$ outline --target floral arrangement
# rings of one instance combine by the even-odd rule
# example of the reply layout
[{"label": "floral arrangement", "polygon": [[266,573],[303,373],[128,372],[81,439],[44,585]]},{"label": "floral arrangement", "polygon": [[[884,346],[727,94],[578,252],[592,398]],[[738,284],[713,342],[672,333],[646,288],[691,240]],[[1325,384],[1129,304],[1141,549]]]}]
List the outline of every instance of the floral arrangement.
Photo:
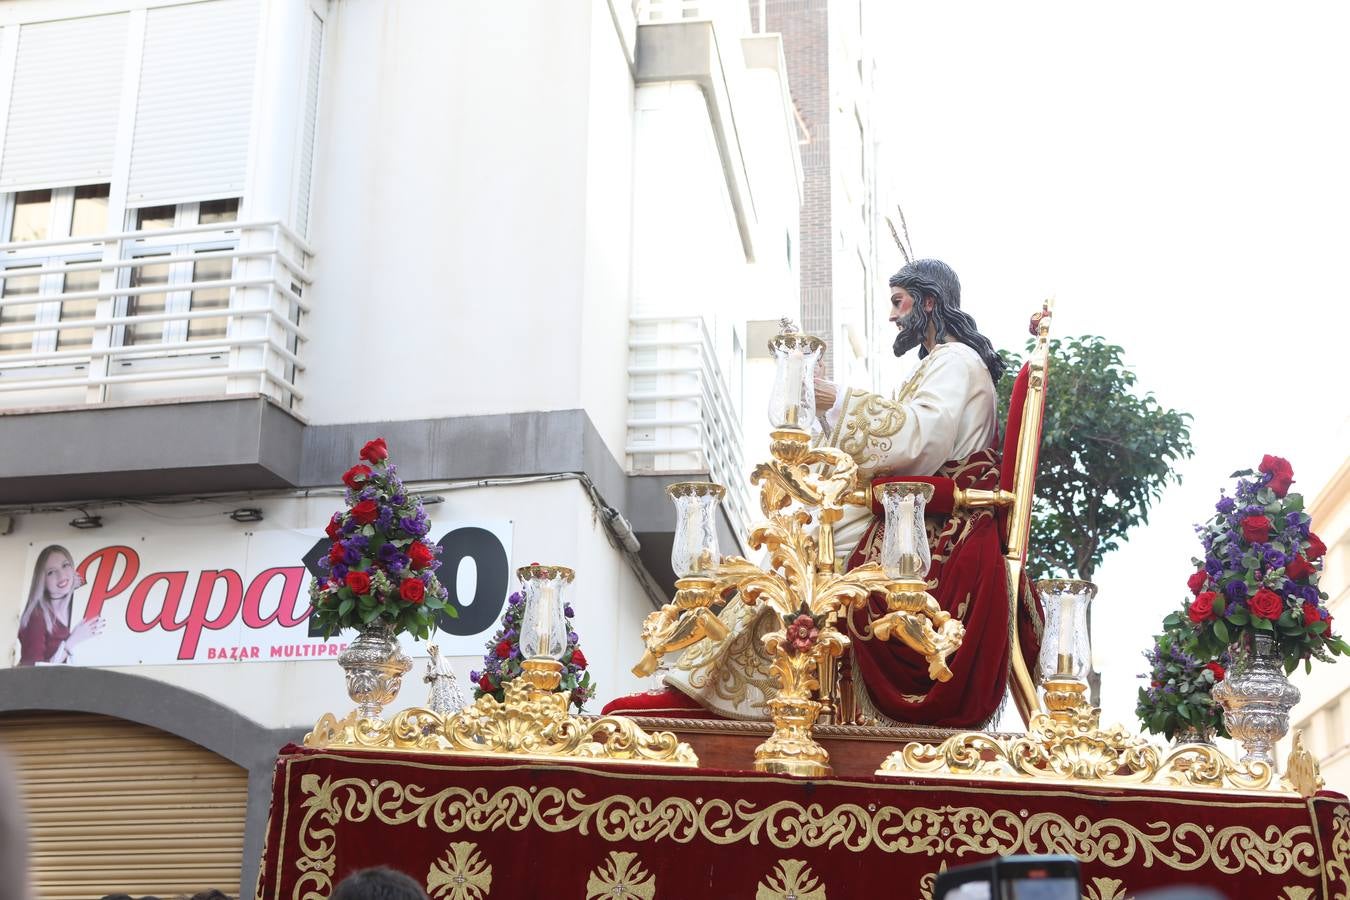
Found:
[{"label": "floral arrangement", "polygon": [[1149,686],[1139,688],[1136,712],[1144,730],[1173,739],[1180,733],[1195,729],[1203,735],[1211,733],[1225,738],[1229,736],[1222,718],[1222,708],[1210,697],[1213,686],[1225,678],[1227,655],[1220,661],[1203,662],[1187,650],[1187,645],[1194,642],[1194,634],[1179,616],[1176,623],[1154,637],[1154,647],[1143,654],[1150,665]]},{"label": "floral arrangement", "polygon": [[384,438],[367,442],[359,453],[363,463],[355,465],[344,474],[346,509],[334,514],[325,530],[331,541],[329,554],[317,564],[328,574],[311,582],[310,593],[313,615],[327,637],[342,629],[366,627],[375,622],[387,623],[397,633],[407,632],[425,640],[434,629],[438,614],[458,615],[447,603],[448,594],[435,575],[440,547],[425,540],[430,524],[420,499],[409,496],[392,465]]},{"label": "floral arrangement", "polygon": [[1271,632],[1288,673],[1302,660],[1310,671],[1312,658],[1333,662],[1332,657],[1350,653],[1350,646],[1333,634],[1333,620],[1324,603],[1328,598],[1318,585],[1325,545],[1310,529],[1311,520],[1299,494],[1289,492],[1294,472],[1286,459],[1265,455],[1257,471],[1246,470],[1233,473],[1238,480],[1233,496],[1222,495],[1209,522],[1198,527],[1205,557],[1192,559],[1197,569],[1187,582],[1193,597],[1182,613],[1174,613],[1163,621],[1170,627],[1187,621],[1195,633],[1196,656],[1215,660],[1246,631]]},{"label": "floral arrangement", "polygon": [[[516,679],[521,673],[524,659],[520,647],[519,634],[525,608],[522,594],[518,592],[510,595],[500,628],[485,645],[487,650],[481,671],[471,671],[469,677],[475,683],[474,698],[490,695],[500,702],[504,700],[503,683]],[[587,660],[579,645],[579,637],[572,626],[573,608],[564,603],[564,616],[567,628],[567,644],[562,660],[564,667],[557,691],[571,691],[571,703],[580,711],[586,701],[596,696],[596,689],[587,670]]]}]

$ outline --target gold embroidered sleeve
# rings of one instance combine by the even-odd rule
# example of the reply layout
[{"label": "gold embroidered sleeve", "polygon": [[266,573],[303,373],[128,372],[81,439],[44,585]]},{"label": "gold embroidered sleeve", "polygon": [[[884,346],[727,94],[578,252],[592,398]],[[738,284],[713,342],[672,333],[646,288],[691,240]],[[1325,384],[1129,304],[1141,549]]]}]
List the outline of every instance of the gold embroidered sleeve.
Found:
[{"label": "gold embroidered sleeve", "polygon": [[901,403],[861,390],[851,389],[847,392],[831,444],[853,457],[861,468],[874,468],[891,446],[891,438],[903,428],[907,415]]}]

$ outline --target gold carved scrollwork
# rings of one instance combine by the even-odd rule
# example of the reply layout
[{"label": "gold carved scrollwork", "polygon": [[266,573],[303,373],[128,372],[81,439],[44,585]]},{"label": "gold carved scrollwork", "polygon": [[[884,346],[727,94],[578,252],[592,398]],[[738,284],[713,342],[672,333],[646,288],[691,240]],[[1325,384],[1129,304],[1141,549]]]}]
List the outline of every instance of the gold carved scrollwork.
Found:
[{"label": "gold carved scrollwork", "polygon": [[431,710],[415,707],[399,712],[388,721],[357,718],[355,712],[340,721],[328,713],[304,739],[304,746],[315,748],[344,747],[484,755],[507,755],[534,758],[566,757],[689,767],[699,764],[691,747],[669,732],[648,733],[628,718],[609,716],[590,718],[568,714],[568,692],[536,694],[521,679],[504,683],[505,697],[502,703],[487,694],[453,715],[444,718]]},{"label": "gold carved scrollwork", "polygon": [[[590,798],[581,789],[546,786],[533,790],[518,783],[497,788],[452,786],[435,792],[404,780],[355,777],[331,779],[308,773],[301,778],[298,878],[293,900],[329,895],[336,853],[336,826],[343,822],[371,822],[458,835],[536,828],[551,835],[586,834],[611,843],[663,846],[669,844],[770,845],[782,851],[828,849],[833,852],[876,850],[943,860],[1020,853],[1070,853],[1085,863],[1116,869],[1144,867],[1191,873],[1204,867],[1225,875],[1284,876],[1287,881],[1320,879],[1322,868],[1312,825],[1210,826],[1184,820],[1183,807],[1169,806],[1152,821],[1130,822],[1121,818],[954,805],[938,806],[840,803],[831,807],[786,800],[762,803],[746,799],[705,798],[703,804],[680,797],[631,796],[617,791]],[[1327,880],[1341,889],[1331,896],[1343,900],[1350,889],[1350,812],[1337,808],[1326,865]],[[774,883],[783,886],[788,873],[783,870]],[[1220,801],[1202,808],[1209,817]]]},{"label": "gold carved scrollwork", "polygon": [[1237,763],[1210,744],[1184,744],[1164,756],[1146,739],[1129,734],[1122,726],[1101,727],[1097,709],[1083,708],[1067,710],[1057,718],[1042,713],[1034,718],[1026,735],[1001,737],[979,732],[960,733],[937,745],[914,742],[888,756],[876,774],[937,774],[945,777],[1000,778],[1152,785],[1173,788],[1263,790],[1271,784],[1273,772],[1264,762]]}]

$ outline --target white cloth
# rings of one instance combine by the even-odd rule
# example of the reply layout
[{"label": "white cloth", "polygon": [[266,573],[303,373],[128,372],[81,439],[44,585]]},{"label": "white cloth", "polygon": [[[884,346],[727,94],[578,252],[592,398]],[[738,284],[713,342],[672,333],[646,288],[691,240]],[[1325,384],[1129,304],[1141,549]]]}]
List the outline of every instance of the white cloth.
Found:
[{"label": "white cloth", "polygon": [[[974,350],[956,342],[937,345],[891,399],[859,390],[839,391],[835,406],[825,415],[830,428],[829,443],[849,453],[859,464],[863,486],[879,475],[932,475],[948,460],[961,458],[990,447],[996,431],[994,387],[985,364]],[[664,682],[690,696],[720,715],[738,719],[766,719],[765,701],[776,694],[773,676],[762,646],[762,636],[782,624],[767,605],[748,607],[736,596],[720,614],[730,633],[722,642],[701,641],[685,652]],[[848,507],[835,529],[836,553],[847,560],[870,521],[870,508]]]},{"label": "white cloth", "polygon": [[[975,350],[960,342],[938,344],[891,400],[862,390],[839,390],[835,405],[825,415],[830,428],[829,443],[849,453],[857,462],[864,483],[877,476],[932,475],[948,460],[960,459],[990,447],[996,433],[996,393],[986,365]],[[837,554],[846,559],[852,552],[870,520],[870,510],[851,506],[835,529]]]}]

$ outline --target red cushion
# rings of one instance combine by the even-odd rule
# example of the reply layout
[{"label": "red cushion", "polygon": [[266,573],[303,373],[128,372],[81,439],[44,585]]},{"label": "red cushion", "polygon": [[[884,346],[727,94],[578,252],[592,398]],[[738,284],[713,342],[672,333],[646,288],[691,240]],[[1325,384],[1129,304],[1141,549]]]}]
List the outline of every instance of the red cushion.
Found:
[{"label": "red cushion", "polygon": [[722,717],[703,708],[696,700],[673,688],[666,687],[658,691],[648,691],[619,697],[611,701],[602,708],[602,715],[616,714],[634,716],[702,719],[721,719]]}]

